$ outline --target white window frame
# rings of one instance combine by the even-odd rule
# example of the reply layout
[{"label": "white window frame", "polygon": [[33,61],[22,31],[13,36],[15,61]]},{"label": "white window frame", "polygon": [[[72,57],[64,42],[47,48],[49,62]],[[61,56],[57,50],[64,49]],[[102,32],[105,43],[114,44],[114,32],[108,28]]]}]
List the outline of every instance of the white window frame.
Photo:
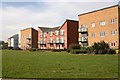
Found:
[{"label": "white window frame", "polygon": [[64,31],[66,30],[60,30],[60,35],[64,35]]},{"label": "white window frame", "polygon": [[105,20],[101,21],[100,22],[100,26],[105,26],[106,24]]},{"label": "white window frame", "polygon": [[55,31],[56,35],[59,35],[59,31]]},{"label": "white window frame", "polygon": [[91,25],[91,27],[95,27],[95,22],[92,22]]},{"label": "white window frame", "polygon": [[110,24],[114,24],[115,23],[115,19],[114,18],[110,20]]},{"label": "white window frame", "polygon": [[95,33],[92,33],[92,38],[95,38]]},{"label": "white window frame", "polygon": [[100,37],[105,37],[106,35],[105,31],[101,31],[100,33]]},{"label": "white window frame", "polygon": [[53,32],[51,30],[49,34],[51,35],[49,36],[53,36]]},{"label": "white window frame", "polygon": [[115,30],[111,30],[110,34],[111,32],[111,35],[115,35]]}]

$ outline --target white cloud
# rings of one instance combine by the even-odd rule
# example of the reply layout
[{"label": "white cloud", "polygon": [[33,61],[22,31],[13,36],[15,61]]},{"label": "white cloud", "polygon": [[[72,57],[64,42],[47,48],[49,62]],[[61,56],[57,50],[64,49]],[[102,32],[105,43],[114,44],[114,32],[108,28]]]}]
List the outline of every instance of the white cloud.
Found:
[{"label": "white cloud", "polygon": [[[0,11],[2,14],[2,16],[0,17],[1,20],[1,17],[2,17],[2,31],[3,37],[1,36],[0,35],[0,39],[7,40],[7,38],[14,34],[19,32],[19,30],[24,29],[28,27],[35,26],[33,27],[37,29],[38,26],[48,26],[52,27],[59,26],[63,24],[66,18],[70,19],[74,19],[76,20],[78,19],[78,15],[83,12],[89,11],[97,8],[101,8],[106,6],[113,5],[113,3],[91,3],[87,2],[89,3],[82,2],[84,3],[80,2],[75,3],[69,2],[55,2],[57,3],[51,2],[46,2],[45,5],[47,5],[47,8],[44,9],[47,9],[43,11],[40,9],[41,5],[40,7],[36,7],[38,10],[37,11],[32,9],[21,7],[17,7],[7,6],[2,9],[0,9]],[[36,6],[35,4],[34,6]]]}]

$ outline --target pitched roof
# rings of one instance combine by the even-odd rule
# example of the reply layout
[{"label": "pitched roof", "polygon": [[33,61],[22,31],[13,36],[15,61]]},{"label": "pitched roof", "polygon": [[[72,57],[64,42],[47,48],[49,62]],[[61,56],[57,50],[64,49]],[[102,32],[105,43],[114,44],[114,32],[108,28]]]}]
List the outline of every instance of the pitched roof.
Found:
[{"label": "pitched roof", "polygon": [[117,5],[119,4],[107,7],[100,9],[88,12],[77,15],[79,16],[91,13],[103,10],[114,7],[119,6]]},{"label": "pitched roof", "polygon": [[47,28],[49,27],[37,27],[39,28],[44,32],[48,32],[58,30],[59,27]]},{"label": "pitched roof", "polygon": [[12,38],[16,36],[18,36],[18,34],[16,34],[12,36],[8,38],[8,39]]}]

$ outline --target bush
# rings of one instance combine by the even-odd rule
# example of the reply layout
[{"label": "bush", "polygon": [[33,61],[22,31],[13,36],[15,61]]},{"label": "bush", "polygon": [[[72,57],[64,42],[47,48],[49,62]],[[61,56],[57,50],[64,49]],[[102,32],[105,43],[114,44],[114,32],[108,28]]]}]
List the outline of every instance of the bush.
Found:
[{"label": "bush", "polygon": [[[68,49],[66,51],[69,53],[76,54],[76,49],[80,49],[80,45],[75,44],[71,44],[73,45],[70,45]],[[78,53],[78,52],[77,51],[77,53]]]},{"label": "bush", "polygon": [[87,50],[75,49],[74,49],[69,52],[72,54],[80,54],[83,53],[81,54],[87,53]]},{"label": "bush", "polygon": [[96,43],[91,47],[94,48],[90,50],[94,52],[92,53],[99,54],[107,54],[109,52],[110,48],[108,44],[103,41]]},{"label": "bush", "polygon": [[70,49],[65,50],[69,53],[70,53]]},{"label": "bush", "polygon": [[116,51],[113,49],[109,49],[108,52],[108,54],[116,54]]},{"label": "bush", "polygon": [[69,49],[80,49],[80,45],[74,44],[73,44],[69,46]]}]

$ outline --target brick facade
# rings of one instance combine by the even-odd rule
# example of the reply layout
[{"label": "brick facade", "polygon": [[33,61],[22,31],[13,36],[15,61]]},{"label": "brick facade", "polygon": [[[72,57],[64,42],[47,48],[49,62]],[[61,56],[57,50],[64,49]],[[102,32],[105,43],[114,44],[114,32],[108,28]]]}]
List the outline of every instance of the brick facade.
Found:
[{"label": "brick facade", "polygon": [[38,30],[38,48],[41,49],[66,49],[70,46],[68,45],[74,44],[78,44],[78,21],[70,20],[66,20],[62,26],[53,28],[47,28],[39,27]]},{"label": "brick facade", "polygon": [[20,41],[19,42],[21,50],[22,49],[28,49],[33,48],[37,48],[38,36],[38,31],[32,28],[26,28],[28,29],[21,30],[20,33]]},{"label": "brick facade", "polygon": [[102,9],[87,13],[83,14],[81,14],[77,17],[79,17],[79,30],[78,28],[79,34],[79,44],[83,46],[90,46],[94,45],[95,42],[105,41],[105,42],[109,43],[110,47],[113,48],[119,48],[120,46],[120,31],[119,33],[120,28],[119,30],[120,26],[119,28],[120,20],[119,22],[120,17],[119,10],[120,10],[118,6],[119,5],[116,5],[114,6]]}]

